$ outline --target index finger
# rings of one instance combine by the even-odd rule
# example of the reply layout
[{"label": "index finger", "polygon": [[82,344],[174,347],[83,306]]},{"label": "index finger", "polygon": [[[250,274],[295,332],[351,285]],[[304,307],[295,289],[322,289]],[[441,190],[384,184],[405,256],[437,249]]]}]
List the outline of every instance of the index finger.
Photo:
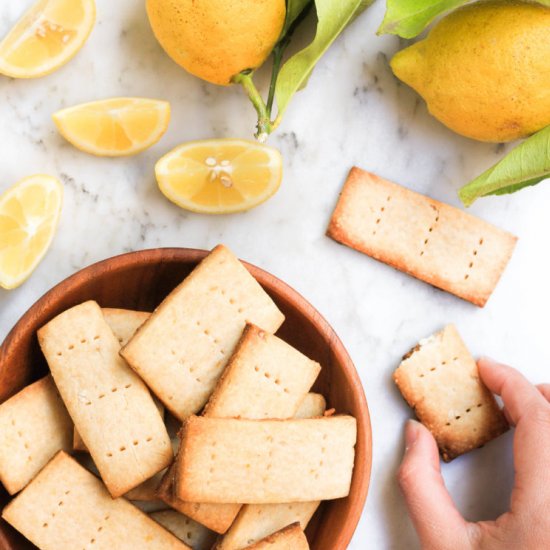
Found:
[{"label": "index finger", "polygon": [[487,358],[483,358],[478,361],[478,365],[481,378],[488,388],[494,393],[501,396],[505,407],[513,424],[517,425],[523,416],[537,408],[544,408],[549,406],[549,404],[536,387],[529,382],[520,372],[513,368],[496,362]]}]

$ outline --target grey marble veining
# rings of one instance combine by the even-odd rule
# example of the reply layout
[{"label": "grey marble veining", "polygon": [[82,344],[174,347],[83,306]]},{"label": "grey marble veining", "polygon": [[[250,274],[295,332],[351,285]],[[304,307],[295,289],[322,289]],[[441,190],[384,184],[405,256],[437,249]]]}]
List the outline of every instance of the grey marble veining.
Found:
[{"label": "grey marble veining", "polygon": [[[157,158],[183,141],[209,137],[251,137],[255,119],[253,110],[239,89],[208,86],[182,71],[164,54],[149,31],[142,0],[97,0],[98,22],[87,44],[74,60],[51,76],[24,82],[0,77],[0,192],[26,175],[43,172],[58,176],[65,186],[65,202],[60,227],[50,252],[27,283],[13,292],[0,291],[0,341],[29,306],[53,285],[88,264],[126,251],[162,246],[209,248],[223,241],[241,257],[274,273],[302,293],[331,322],[352,356],[363,381],[372,416],[374,440],[374,462],[371,489],[363,517],[350,549],[410,549],[418,546],[394,479],[403,449],[402,427],[409,414],[390,378],[402,355],[419,339],[454,321],[474,354],[491,355],[517,366],[535,382],[550,381],[547,339],[550,269],[548,253],[550,186],[542,185],[513,196],[480,200],[470,211],[520,236],[515,256],[487,307],[483,311],[334,243],[323,234],[348,169],[355,164],[458,207],[457,188],[497,161],[508,147],[479,143],[454,135],[430,116],[417,94],[394,78],[387,62],[404,43],[395,37],[374,35],[385,8],[380,1],[363,14],[321,61],[306,88],[295,97],[278,132],[268,141],[282,151],[286,163],[283,187],[272,200],[250,212],[234,216],[208,217],[185,212],[168,202],[155,187],[153,168]],[[171,101],[172,119],[169,131],[156,146],[130,159],[98,159],[75,150],[58,135],[50,117],[55,110],[78,103],[118,95],[150,96]],[[443,467],[445,479],[461,510],[471,519],[493,518],[506,508],[512,477],[510,433],[484,448]],[[0,3],[0,34],[4,33],[30,1]]]}]

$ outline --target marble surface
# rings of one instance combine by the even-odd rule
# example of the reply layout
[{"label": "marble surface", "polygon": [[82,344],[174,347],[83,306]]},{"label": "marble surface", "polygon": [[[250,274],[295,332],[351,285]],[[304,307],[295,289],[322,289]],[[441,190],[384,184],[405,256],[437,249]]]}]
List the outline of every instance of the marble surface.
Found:
[{"label": "marble surface", "polygon": [[[183,72],[163,53],[150,32],[142,0],[98,0],[98,21],[89,41],[75,59],[53,75],[29,82],[0,78],[0,192],[27,174],[43,172],[60,177],[66,189],[61,225],[49,254],[26,284],[13,292],[0,291],[0,341],[29,306],[54,284],[91,263],[126,251],[163,246],[210,248],[222,241],[241,257],[274,273],[299,291],[327,317],[349,350],[363,381],[372,417],[374,444],[374,459],[371,488],[363,516],[349,549],[414,549],[418,545],[394,478],[403,450],[402,428],[409,414],[390,378],[402,354],[423,337],[449,322],[455,322],[473,353],[490,355],[516,366],[535,382],[549,381],[550,349],[547,345],[550,268],[548,250],[550,187],[543,184],[509,197],[480,200],[470,211],[520,236],[516,254],[488,305],[483,311],[339,245],[323,235],[348,168],[354,164],[457,206],[456,189],[499,159],[507,147],[478,143],[456,136],[433,119],[418,96],[392,76],[387,59],[405,44],[394,37],[374,35],[385,9],[380,0],[349,28],[319,64],[306,89],[296,96],[279,130],[269,141],[285,155],[285,176],[281,190],[273,199],[247,214],[209,217],[184,212],[165,200],[156,187],[152,170],[156,159],[182,141],[208,137],[251,136],[255,118],[251,107],[239,89],[209,86]],[[169,131],[157,145],[137,157],[119,160],[98,159],[76,151],[56,133],[50,114],[65,106],[116,95],[151,96],[171,101],[173,115]],[[511,433],[482,449],[443,467],[444,477],[460,509],[470,519],[494,518],[507,507],[513,473],[511,458]],[[0,35],[4,33],[30,1],[0,3]]]}]

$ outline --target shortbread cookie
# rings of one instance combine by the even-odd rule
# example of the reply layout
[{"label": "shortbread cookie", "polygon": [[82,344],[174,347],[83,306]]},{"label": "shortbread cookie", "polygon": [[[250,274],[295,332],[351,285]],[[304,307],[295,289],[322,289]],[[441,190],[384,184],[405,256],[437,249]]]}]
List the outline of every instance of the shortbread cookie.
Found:
[{"label": "shortbread cookie", "polygon": [[493,395],[480,380],[477,365],[453,325],[448,325],[445,329],[422,341],[404,357],[403,361],[393,374],[393,378],[405,399],[415,412],[420,421],[431,431],[436,440],[443,458],[447,462],[459,455],[481,446],[508,430],[509,426]]},{"label": "shortbread cookie", "polygon": [[517,239],[512,235],[482,220],[453,207],[404,188],[358,168],[352,168],[344,187],[327,231],[328,236],[343,244],[360,251],[397,269],[482,307],[491,295],[512,255]]},{"label": "shortbread cookie", "polygon": [[246,420],[197,417],[193,416],[185,421],[180,434],[181,444],[177,459],[177,474],[176,494],[181,499],[193,502],[226,503],[268,503],[299,502],[342,498],[349,494],[354,463],[356,436],[356,420],[349,416],[337,416],[312,419],[286,420]]},{"label": "shortbread cookie", "polygon": [[269,332],[275,332],[284,320],[284,316],[258,283],[233,254],[225,246],[218,246],[195,269],[162,303],[121,352],[132,368],[138,373],[172,413],[181,420],[201,410],[206,403],[238,342],[246,323],[253,323]]},{"label": "shortbread cookie", "polygon": [[252,545],[248,546],[245,550],[309,550],[309,545],[306,537],[299,523],[294,523]]},{"label": "shortbread cookie", "polygon": [[62,398],[108,489],[114,497],[122,495],[168,466],[174,458],[169,437],[160,414],[145,384],[119,355],[120,344],[105,321],[100,308],[95,302],[86,302],[61,314],[38,331],[38,338]]},{"label": "shortbread cookie", "polygon": [[0,405],[0,480],[8,492],[13,495],[27,485],[58,451],[71,449],[73,423],[50,375],[28,386]]},{"label": "shortbread cookie", "polygon": [[101,481],[65,453],[61,451],[17,497],[4,508],[2,517],[28,539],[42,550],[72,550],[82,548],[98,550],[110,550],[123,548],[156,550],[161,549],[186,550],[190,548],[123,498],[113,499]]},{"label": "shortbread cookie", "polygon": [[[123,309],[107,308],[102,308],[102,312],[106,322],[119,342],[121,347],[125,345],[150,315],[150,313]],[[88,452],[88,450],[77,430],[75,428],[73,439],[73,448],[75,451]],[[161,415],[163,415],[163,405],[160,406]]]},{"label": "shortbread cookie", "polygon": [[297,522],[303,531],[320,505],[319,501],[306,502],[275,504],[252,504],[244,505],[231,528],[215,545],[214,550],[240,550],[265,538],[281,529],[290,522]]},{"label": "shortbread cookie", "polygon": [[321,367],[317,362],[313,361],[282,340],[249,323],[245,329],[237,347],[205,408],[204,416],[223,418],[227,417],[251,419],[277,419],[292,418],[319,374]]},{"label": "shortbread cookie", "polygon": [[211,550],[212,547],[216,540],[216,534],[200,524],[174,510],[165,510],[156,512],[150,514],[149,516],[189,546],[194,550]]}]

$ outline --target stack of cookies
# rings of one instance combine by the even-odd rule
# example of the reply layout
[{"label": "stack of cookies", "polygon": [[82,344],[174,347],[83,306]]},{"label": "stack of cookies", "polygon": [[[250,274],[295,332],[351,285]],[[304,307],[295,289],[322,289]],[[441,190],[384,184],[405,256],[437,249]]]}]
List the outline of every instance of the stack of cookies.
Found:
[{"label": "stack of cookies", "polygon": [[151,314],[124,310],[102,309],[96,302],[85,302],[64,312],[40,329],[37,336],[52,373],[0,405],[0,479],[11,495],[19,494],[3,509],[2,517],[41,549],[181,548],[237,550],[247,548],[309,548],[303,531],[322,500],[342,498],[349,494],[355,457],[356,419],[326,410],[325,397],[310,391],[322,367],[273,334],[285,319],[273,301],[229,250],[219,245]]}]

